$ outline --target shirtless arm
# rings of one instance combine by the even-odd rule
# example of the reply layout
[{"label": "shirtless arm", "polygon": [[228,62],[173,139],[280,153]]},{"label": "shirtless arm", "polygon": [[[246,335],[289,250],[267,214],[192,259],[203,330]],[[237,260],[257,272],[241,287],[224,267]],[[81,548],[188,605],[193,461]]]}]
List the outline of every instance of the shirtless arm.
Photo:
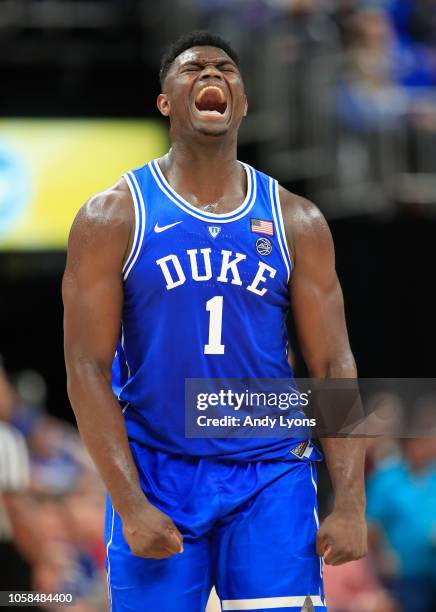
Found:
[{"label": "shirtless arm", "polygon": [[137,470],[130,450],[122,412],[111,386],[111,367],[120,330],[123,300],[122,267],[129,249],[134,219],[133,209],[127,184],[122,179],[113,188],[94,197],[80,210],[73,224],[69,238],[67,263],[62,288],[64,307],[64,340],[69,396],[74,410],[81,436],[106,485],[115,510],[121,517],[125,537],[133,553],[142,557],[164,558],[181,551],[182,537],[170,518],[149,503],[141,490]]},{"label": "shirtless arm", "polygon": [[[357,378],[355,362],[350,348],[346,326],[342,293],[335,269],[333,241],[325,219],[316,207],[310,202],[281,189],[280,195],[286,232],[294,267],[289,286],[293,313],[301,348],[310,376],[317,378]],[[317,544],[318,554],[323,555],[326,563],[336,565],[365,556],[367,548],[367,535],[364,514],[365,507],[364,474],[365,442],[359,438],[321,438],[321,440],[334,490],[334,505],[332,513],[325,519],[318,532]]]}]

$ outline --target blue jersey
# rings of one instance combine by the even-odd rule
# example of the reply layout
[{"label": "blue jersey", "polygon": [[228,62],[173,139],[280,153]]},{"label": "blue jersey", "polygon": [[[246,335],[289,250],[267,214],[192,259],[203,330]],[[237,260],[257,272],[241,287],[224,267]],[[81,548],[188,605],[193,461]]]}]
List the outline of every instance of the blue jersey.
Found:
[{"label": "blue jersey", "polygon": [[276,181],[245,164],[247,192],[244,202],[230,213],[216,214],[203,211],[183,199],[167,182],[156,160],[125,175],[134,203],[136,223],[132,249],[123,269],[124,299],[121,333],[113,368],[113,389],[120,401],[124,413],[128,435],[132,441],[163,452],[196,456],[212,456],[237,460],[285,458],[302,439],[190,439],[185,437],[185,378],[292,378],[292,371],[288,363],[286,317],[289,305],[288,286],[292,265],[287,246]]}]

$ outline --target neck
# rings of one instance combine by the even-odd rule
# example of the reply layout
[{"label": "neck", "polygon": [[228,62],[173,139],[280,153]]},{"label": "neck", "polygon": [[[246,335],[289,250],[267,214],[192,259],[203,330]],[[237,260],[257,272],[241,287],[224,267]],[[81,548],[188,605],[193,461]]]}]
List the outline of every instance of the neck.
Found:
[{"label": "neck", "polygon": [[207,137],[192,143],[173,139],[170,150],[163,160],[164,172],[171,183],[183,191],[194,194],[199,204],[205,204],[217,201],[230,192],[240,189],[241,183],[241,168],[237,161],[237,154],[236,139],[230,142],[219,137]]}]

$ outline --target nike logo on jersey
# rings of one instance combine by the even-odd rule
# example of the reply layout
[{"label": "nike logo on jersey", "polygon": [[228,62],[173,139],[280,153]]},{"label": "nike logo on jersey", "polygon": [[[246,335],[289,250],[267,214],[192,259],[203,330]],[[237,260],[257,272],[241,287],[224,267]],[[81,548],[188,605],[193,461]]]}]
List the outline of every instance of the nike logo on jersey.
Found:
[{"label": "nike logo on jersey", "polygon": [[154,231],[157,233],[160,233],[169,229],[177,225],[183,221],[179,221],[165,226],[162,226],[160,227],[157,222],[154,227]]}]

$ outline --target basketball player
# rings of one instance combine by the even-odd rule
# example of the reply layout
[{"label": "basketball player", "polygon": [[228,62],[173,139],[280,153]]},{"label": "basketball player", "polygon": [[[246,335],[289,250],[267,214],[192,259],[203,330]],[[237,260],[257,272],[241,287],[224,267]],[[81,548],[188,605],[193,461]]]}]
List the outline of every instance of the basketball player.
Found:
[{"label": "basketball player", "polygon": [[318,527],[315,464],[321,453],[308,441],[292,439],[187,439],[184,432],[185,378],[292,378],[287,360],[285,319],[290,303],[306,363],[312,377],[353,378],[357,373],[348,340],[341,291],[335,271],[332,240],[324,218],[313,204],[281,188],[276,181],[236,159],[238,127],[248,108],[236,53],[218,36],[198,31],[177,41],[163,58],[158,109],[170,122],[171,149],[166,155],[126,174],[115,186],[91,198],[78,214],[71,231],[63,290],[65,309],[65,344],[69,394],[83,439],[109,491],[106,527],[108,589],[113,611],[203,612],[213,583],[225,610],[326,610],[322,584],[322,560],[334,565],[362,557],[367,552],[364,513],[363,445],[355,439],[323,439],[323,446],[335,493],[333,511]]}]

